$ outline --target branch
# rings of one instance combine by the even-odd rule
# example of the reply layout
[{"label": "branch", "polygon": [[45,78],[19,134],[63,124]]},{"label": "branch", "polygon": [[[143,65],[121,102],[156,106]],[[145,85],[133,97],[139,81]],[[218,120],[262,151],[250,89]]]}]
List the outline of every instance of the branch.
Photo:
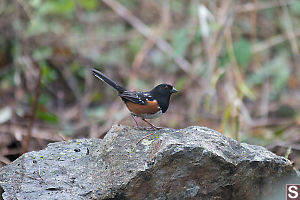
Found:
[{"label": "branch", "polygon": [[184,58],[180,56],[175,56],[175,54],[170,44],[160,37],[157,37],[155,33],[139,19],[132,14],[129,10],[114,0],[101,0],[113,10],[114,10],[117,14],[123,18],[129,23],[143,35],[154,43],[155,43],[158,48],[165,53],[174,60],[174,61],[185,73],[189,74],[191,69],[191,64]]},{"label": "branch", "polygon": [[41,69],[37,66],[35,64],[35,67],[38,71],[38,78],[37,78],[35,91],[33,103],[31,111],[30,119],[27,129],[27,134],[23,142],[22,149],[22,153],[26,153],[28,150],[29,145],[31,137],[32,137],[32,129],[34,124],[35,118],[35,114],[38,107],[38,99],[40,94],[41,76]]}]

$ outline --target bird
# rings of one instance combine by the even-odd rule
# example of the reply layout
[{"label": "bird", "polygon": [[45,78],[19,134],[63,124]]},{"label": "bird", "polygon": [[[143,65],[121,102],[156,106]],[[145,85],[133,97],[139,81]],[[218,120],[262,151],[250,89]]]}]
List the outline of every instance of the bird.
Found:
[{"label": "bird", "polygon": [[[109,85],[117,91],[119,96],[123,101],[127,107],[130,112],[132,117],[136,124],[137,128],[142,128],[136,121],[135,117],[139,117],[153,128],[156,129],[160,129],[145,119],[152,119],[156,118],[160,116],[168,110],[171,94],[179,92],[176,88],[171,85],[166,83],[160,84],[155,87],[151,90],[147,92],[137,91],[130,91],[121,86],[110,78],[98,70],[92,67],[92,72],[96,77],[104,82]],[[150,134],[146,136],[150,136]]]}]

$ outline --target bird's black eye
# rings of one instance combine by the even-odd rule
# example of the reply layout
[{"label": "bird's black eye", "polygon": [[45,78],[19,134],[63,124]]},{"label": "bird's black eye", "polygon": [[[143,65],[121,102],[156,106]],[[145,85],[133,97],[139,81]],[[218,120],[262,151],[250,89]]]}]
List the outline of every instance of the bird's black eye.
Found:
[{"label": "bird's black eye", "polygon": [[166,86],[163,88],[167,90],[168,88],[168,86]]}]

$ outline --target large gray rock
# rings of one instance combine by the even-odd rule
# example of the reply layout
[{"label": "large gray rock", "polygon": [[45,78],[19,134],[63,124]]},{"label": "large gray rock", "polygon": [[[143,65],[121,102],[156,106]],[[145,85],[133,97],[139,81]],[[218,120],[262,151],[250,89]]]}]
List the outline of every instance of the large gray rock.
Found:
[{"label": "large gray rock", "polygon": [[136,145],[136,140],[152,131],[141,131],[134,128],[116,125],[112,128],[103,140],[93,139],[80,139],[50,144],[46,149],[36,152],[28,152],[11,164],[0,169],[0,185],[4,191],[2,195],[5,200],[20,199],[64,200],[89,199],[194,199],[232,199],[240,200],[265,198],[275,191],[279,191],[275,186],[279,183],[284,184],[289,176],[296,178],[296,173],[289,160],[275,155],[262,147],[243,143],[241,144],[210,129],[195,126],[180,130],[166,129],[155,131],[154,135]]}]

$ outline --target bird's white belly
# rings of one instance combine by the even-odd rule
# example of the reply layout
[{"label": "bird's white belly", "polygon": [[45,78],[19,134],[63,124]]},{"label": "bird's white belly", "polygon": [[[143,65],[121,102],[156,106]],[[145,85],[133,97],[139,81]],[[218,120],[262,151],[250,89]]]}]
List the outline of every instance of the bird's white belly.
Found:
[{"label": "bird's white belly", "polygon": [[159,110],[159,111],[153,114],[137,114],[139,115],[132,113],[132,114],[138,117],[140,117],[146,119],[151,119],[156,118],[162,115],[163,114],[161,110]]}]

